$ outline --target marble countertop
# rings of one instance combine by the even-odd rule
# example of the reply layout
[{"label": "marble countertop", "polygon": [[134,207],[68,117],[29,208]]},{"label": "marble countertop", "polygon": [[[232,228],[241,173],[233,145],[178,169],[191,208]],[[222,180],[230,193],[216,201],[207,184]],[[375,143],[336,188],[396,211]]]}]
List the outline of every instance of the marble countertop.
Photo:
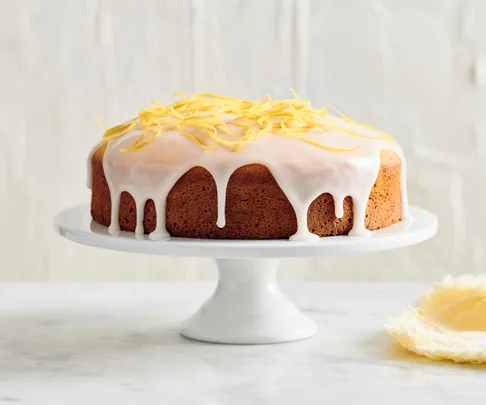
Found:
[{"label": "marble countertop", "polygon": [[92,284],[42,285],[0,284],[0,404],[72,405],[83,404],[166,404],[229,405],[346,404],[462,404],[483,403],[486,399],[486,367],[433,362],[406,352],[393,344],[383,330],[383,324],[416,299],[429,286],[400,284],[303,283],[283,285],[283,290],[320,326],[317,336],[306,341],[266,346],[230,346],[199,343],[185,339],[178,334],[179,323],[194,312],[215,286],[210,283],[194,284]]}]

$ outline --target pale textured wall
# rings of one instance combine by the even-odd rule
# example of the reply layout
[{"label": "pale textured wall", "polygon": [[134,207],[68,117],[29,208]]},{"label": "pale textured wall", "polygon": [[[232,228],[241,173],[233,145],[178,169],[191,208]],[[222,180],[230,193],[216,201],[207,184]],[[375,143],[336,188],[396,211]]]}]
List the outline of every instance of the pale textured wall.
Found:
[{"label": "pale textured wall", "polygon": [[486,1],[482,0],[239,0],[69,0],[1,0],[0,5],[0,104],[1,145],[0,150],[1,280],[168,279],[196,279],[213,277],[213,263],[209,260],[176,259],[123,254],[79,246],[61,239],[53,231],[52,218],[61,208],[89,200],[89,193],[85,186],[86,155],[101,135],[93,117],[98,114],[106,124],[118,123],[152,100],[169,101],[171,92],[212,91],[247,97],[262,97],[269,91],[274,97],[287,96],[291,86],[316,105],[332,104],[350,115],[386,130],[402,143],[408,156],[411,202],[437,212],[441,230],[435,239],[421,246],[380,254],[323,260],[287,261],[282,264],[282,277],[297,279],[435,279],[446,273],[480,272],[485,269],[486,179],[486,60]]}]

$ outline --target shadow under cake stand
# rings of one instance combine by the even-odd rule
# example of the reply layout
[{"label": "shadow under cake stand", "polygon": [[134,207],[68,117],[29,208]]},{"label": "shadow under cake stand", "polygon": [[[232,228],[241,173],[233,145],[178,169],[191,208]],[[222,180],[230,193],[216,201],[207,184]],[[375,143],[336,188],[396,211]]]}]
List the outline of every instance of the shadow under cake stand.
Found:
[{"label": "shadow under cake stand", "polygon": [[175,238],[165,241],[152,241],[145,235],[136,239],[133,232],[122,232],[119,237],[110,236],[106,227],[91,220],[89,203],[64,210],[56,216],[55,223],[58,233],[69,240],[85,245],[126,252],[187,257],[211,257],[217,260],[219,276],[217,287],[212,295],[195,314],[182,324],[181,333],[185,337],[202,341],[231,344],[265,344],[294,341],[310,337],[316,333],[316,324],[297,309],[293,303],[281,292],[277,282],[277,266],[280,258],[294,258],[325,257],[336,254],[362,253],[387,250],[419,243],[433,237],[437,231],[437,219],[435,215],[417,207],[409,207],[414,220],[409,223],[402,222],[380,230],[373,231],[369,237],[338,236],[322,238],[316,242],[292,242],[288,240],[211,240]]}]

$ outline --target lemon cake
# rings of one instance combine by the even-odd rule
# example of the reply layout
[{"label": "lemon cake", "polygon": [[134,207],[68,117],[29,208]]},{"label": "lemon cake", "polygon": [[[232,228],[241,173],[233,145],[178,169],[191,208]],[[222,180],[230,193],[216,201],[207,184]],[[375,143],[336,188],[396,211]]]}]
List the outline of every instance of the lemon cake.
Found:
[{"label": "lemon cake", "polygon": [[334,235],[367,235],[372,230],[386,227],[409,218],[406,184],[405,158],[399,144],[387,134],[351,119],[336,110],[316,109],[296,95],[289,100],[273,100],[269,97],[257,102],[218,95],[199,93],[188,96],[177,94],[178,100],[168,105],[153,103],[131,120],[105,130],[101,141],[93,149],[88,158],[88,186],[92,189],[91,214],[94,221],[107,226],[110,234],[116,236],[122,230],[134,232],[138,235],[149,234],[150,239],[159,240],[174,237],[218,239],[289,239],[297,241],[307,241]]}]

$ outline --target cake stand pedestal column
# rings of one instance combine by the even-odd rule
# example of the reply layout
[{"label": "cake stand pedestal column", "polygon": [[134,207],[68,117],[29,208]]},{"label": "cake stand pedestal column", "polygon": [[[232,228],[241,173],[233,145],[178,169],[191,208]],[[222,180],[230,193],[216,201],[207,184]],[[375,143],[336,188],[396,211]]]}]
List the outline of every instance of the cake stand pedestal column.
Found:
[{"label": "cake stand pedestal column", "polygon": [[212,295],[193,316],[183,323],[181,333],[188,338],[210,342],[240,344],[256,344],[275,343],[299,340],[310,337],[316,333],[316,324],[298,310],[295,306],[281,291],[277,282],[277,273],[278,259],[216,259],[218,266],[219,277],[217,287]]}]

